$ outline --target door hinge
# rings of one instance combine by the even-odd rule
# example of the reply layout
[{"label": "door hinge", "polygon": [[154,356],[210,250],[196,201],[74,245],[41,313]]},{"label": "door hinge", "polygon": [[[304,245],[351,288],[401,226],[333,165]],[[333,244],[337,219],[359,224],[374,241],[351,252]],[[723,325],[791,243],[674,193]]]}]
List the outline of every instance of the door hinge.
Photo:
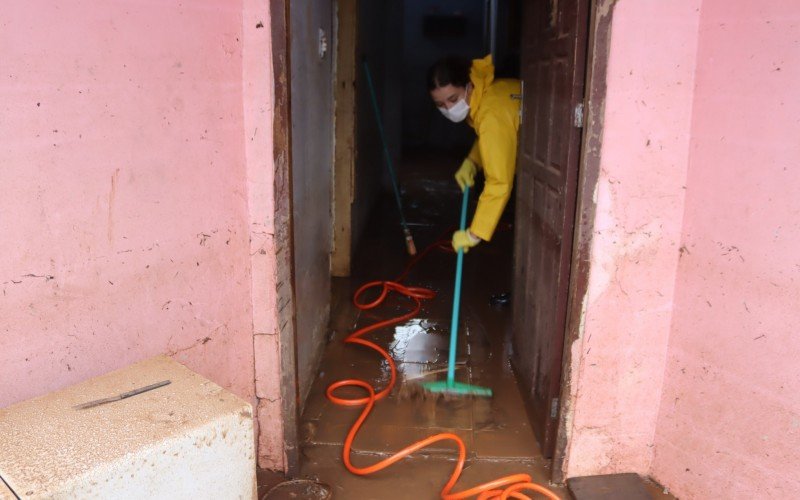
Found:
[{"label": "door hinge", "polygon": [[574,126],[578,128],[582,128],[584,123],[584,104],[581,102],[576,105],[574,109],[574,118],[573,122]]},{"label": "door hinge", "polygon": [[558,414],[559,402],[559,398],[553,398],[551,401],[550,417],[551,419],[555,419],[556,418]]},{"label": "door hinge", "polygon": [[324,59],[326,54],[328,50],[328,40],[326,32],[322,28],[318,28],[318,55],[320,59]]}]

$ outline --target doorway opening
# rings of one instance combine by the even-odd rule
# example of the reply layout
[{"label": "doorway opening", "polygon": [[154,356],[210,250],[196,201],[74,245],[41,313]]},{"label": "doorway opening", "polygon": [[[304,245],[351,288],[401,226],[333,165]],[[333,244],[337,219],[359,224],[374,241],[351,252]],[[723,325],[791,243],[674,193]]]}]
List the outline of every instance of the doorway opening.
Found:
[{"label": "doorway opening", "polygon": [[[509,461],[520,465],[541,483],[555,476],[549,462],[556,452],[562,360],[567,315],[582,124],[577,117],[583,102],[589,20],[589,4],[584,0],[529,2],[518,0],[389,0],[382,2],[334,0],[306,5],[289,1],[291,74],[291,105],[291,164],[294,290],[296,299],[295,344],[296,442],[287,444],[297,456],[297,473],[333,481],[347,492],[369,492],[358,477],[345,474],[340,461],[341,446],[358,412],[334,405],[324,396],[330,383],[355,376],[380,389],[386,384],[388,366],[373,352],[340,342],[356,328],[408,309],[407,299],[391,297],[381,310],[362,312],[352,304],[352,295],[364,281],[391,280],[401,274],[408,260],[383,148],[397,172],[405,216],[420,251],[443,238],[447,242],[459,215],[461,192],[452,176],[475,141],[475,133],[465,124],[449,123],[432,104],[425,82],[426,69],[441,56],[456,55],[474,60],[492,53],[497,77],[522,79],[521,108],[515,189],[491,240],[471,249],[465,260],[457,371],[461,379],[494,389],[494,399],[408,402],[393,394],[375,408],[353,446],[354,456],[384,457],[432,433],[447,430],[463,438],[472,464],[462,481],[472,484],[506,473]],[[418,316],[370,335],[395,357],[400,378],[411,379],[440,371],[446,359],[454,270],[454,254],[432,250],[408,275],[406,284],[436,290],[437,298],[425,302]],[[419,452],[426,459],[403,467],[425,473],[419,493],[437,491],[451,466],[451,446],[431,447]],[[469,207],[473,214],[483,187],[480,174]],[[370,72],[379,112],[372,107],[366,71]]]}]

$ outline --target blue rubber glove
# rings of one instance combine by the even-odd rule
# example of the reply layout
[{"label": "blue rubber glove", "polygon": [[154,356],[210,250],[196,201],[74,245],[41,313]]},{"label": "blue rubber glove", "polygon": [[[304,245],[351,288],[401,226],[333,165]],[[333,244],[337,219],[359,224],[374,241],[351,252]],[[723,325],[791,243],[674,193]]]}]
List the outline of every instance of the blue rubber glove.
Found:
[{"label": "blue rubber glove", "polygon": [[457,253],[462,248],[466,254],[469,250],[469,249],[477,245],[481,241],[479,237],[474,236],[467,230],[459,230],[454,233],[452,239],[452,246]]}]

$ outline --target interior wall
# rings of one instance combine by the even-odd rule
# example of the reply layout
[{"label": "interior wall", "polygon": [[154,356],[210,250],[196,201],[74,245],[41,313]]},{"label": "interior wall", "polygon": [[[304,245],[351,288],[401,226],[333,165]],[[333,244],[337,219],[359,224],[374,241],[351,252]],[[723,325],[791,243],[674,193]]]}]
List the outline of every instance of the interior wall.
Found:
[{"label": "interior wall", "polygon": [[[461,151],[465,155],[475,138],[471,128],[464,123],[454,124],[442,116],[433,105],[427,90],[426,77],[428,68],[440,58],[447,55],[455,55],[470,59],[482,57],[489,53],[484,38],[484,0],[405,0],[404,5],[403,21],[404,31],[404,47],[402,63],[404,71],[403,90],[402,137],[404,147],[417,148],[435,148]],[[425,16],[445,16],[462,17],[464,21],[464,36],[427,38],[422,30]]]},{"label": "interior wall", "polygon": [[[389,152],[396,170],[401,166],[402,154],[402,117],[403,109],[402,92],[405,75],[402,63],[404,40],[404,28],[403,24],[404,0],[384,0],[383,5],[383,14],[385,21],[383,33],[376,33],[372,38],[382,37],[384,66],[382,74],[383,78],[383,95],[382,110]],[[387,189],[391,188],[387,169],[383,168],[384,185]]]},{"label": "interior wall", "polygon": [[363,64],[365,58],[369,66],[380,111],[388,148],[395,170],[400,166],[401,141],[402,103],[399,87],[404,80],[400,58],[403,38],[402,25],[403,0],[389,0],[382,2],[359,0],[358,5],[358,15],[356,73],[356,158],[352,212],[352,250],[356,250],[369,217],[379,196],[384,195],[391,186],[378,128]]},{"label": "interior wall", "polygon": [[[332,244],[331,188],[333,157],[333,101],[332,96],[333,62],[332,0],[316,1],[290,0],[291,71],[292,189],[293,226],[296,308],[297,365],[301,402],[305,400],[314,378],[325,342],[330,310],[330,255]],[[327,50],[321,58],[319,51],[320,29],[326,38]]]},{"label": "interior wall", "polygon": [[579,200],[579,213],[586,215],[585,206],[595,203],[587,293],[577,305],[582,311],[578,339],[564,347],[570,349],[569,384],[563,405],[567,413],[565,473],[566,477],[623,472],[649,473],[672,314],[675,277],[679,256],[691,118],[700,0],[683,0],[676,2],[622,0],[600,4],[600,8],[613,10],[606,82],[606,100],[602,116],[589,119],[603,121],[598,178],[593,190],[593,200]]},{"label": "interior wall", "polygon": [[254,379],[247,187],[243,141],[242,80],[242,2],[223,1],[145,3],[107,0],[89,3],[33,1],[6,2],[0,12],[2,65],[0,134],[3,138],[0,173],[0,224],[3,228],[0,274],[3,325],[0,329],[0,406],[36,396],[163,352],[252,402]]},{"label": "interior wall", "polygon": [[523,0],[497,0],[496,42],[494,57],[496,76],[504,78],[519,78],[520,73],[521,21]]},{"label": "interior wall", "polygon": [[800,178],[796,169],[800,151],[800,102],[796,93],[800,85],[800,4],[792,0],[757,2],[705,0],[702,6],[685,212],[666,374],[655,441],[654,475],[682,499],[726,498],[799,498],[800,490],[798,447],[800,443],[800,322],[797,311],[800,300],[800,196]]}]

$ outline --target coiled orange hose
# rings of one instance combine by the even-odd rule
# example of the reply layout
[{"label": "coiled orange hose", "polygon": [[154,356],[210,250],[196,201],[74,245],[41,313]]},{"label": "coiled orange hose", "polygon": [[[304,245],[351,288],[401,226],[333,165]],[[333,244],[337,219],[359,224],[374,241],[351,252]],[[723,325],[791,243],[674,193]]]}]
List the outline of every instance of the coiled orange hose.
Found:
[{"label": "coiled orange hose", "polygon": [[[344,342],[362,345],[378,352],[386,361],[390,368],[390,379],[385,388],[377,393],[374,387],[365,381],[357,379],[345,379],[333,383],[327,388],[326,395],[331,402],[345,406],[364,406],[361,414],[348,432],[343,448],[343,460],[346,467],[352,474],[367,475],[382,470],[401,460],[411,454],[436,442],[450,440],[455,442],[458,450],[458,461],[449,479],[441,491],[441,498],[447,500],[466,499],[477,495],[478,500],[485,500],[513,498],[530,500],[530,496],[523,495],[522,490],[530,490],[540,493],[551,500],[559,500],[559,497],[547,489],[532,482],[530,475],[522,473],[499,478],[460,492],[451,492],[462,472],[466,459],[466,448],[461,438],[452,433],[439,433],[407,446],[392,456],[367,467],[355,467],[350,459],[352,445],[357,433],[371,411],[376,401],[383,399],[390,393],[396,382],[396,366],[394,361],[385,349],[370,341],[360,338],[365,334],[385,327],[403,322],[417,315],[421,307],[421,301],[435,297],[435,291],[420,287],[410,287],[400,284],[416,263],[434,248],[452,251],[449,240],[441,240],[429,246],[421,253],[411,260],[402,274],[394,281],[375,281],[367,283],[357,290],[353,299],[354,305],[361,310],[373,309],[383,303],[390,292],[395,292],[413,300],[415,306],[408,313],[372,324],[355,331],[345,338]],[[334,391],[345,386],[362,388],[368,396],[359,398],[344,398],[335,396]],[[380,287],[380,294],[374,301],[365,303],[359,301],[360,296],[369,289]]]}]

